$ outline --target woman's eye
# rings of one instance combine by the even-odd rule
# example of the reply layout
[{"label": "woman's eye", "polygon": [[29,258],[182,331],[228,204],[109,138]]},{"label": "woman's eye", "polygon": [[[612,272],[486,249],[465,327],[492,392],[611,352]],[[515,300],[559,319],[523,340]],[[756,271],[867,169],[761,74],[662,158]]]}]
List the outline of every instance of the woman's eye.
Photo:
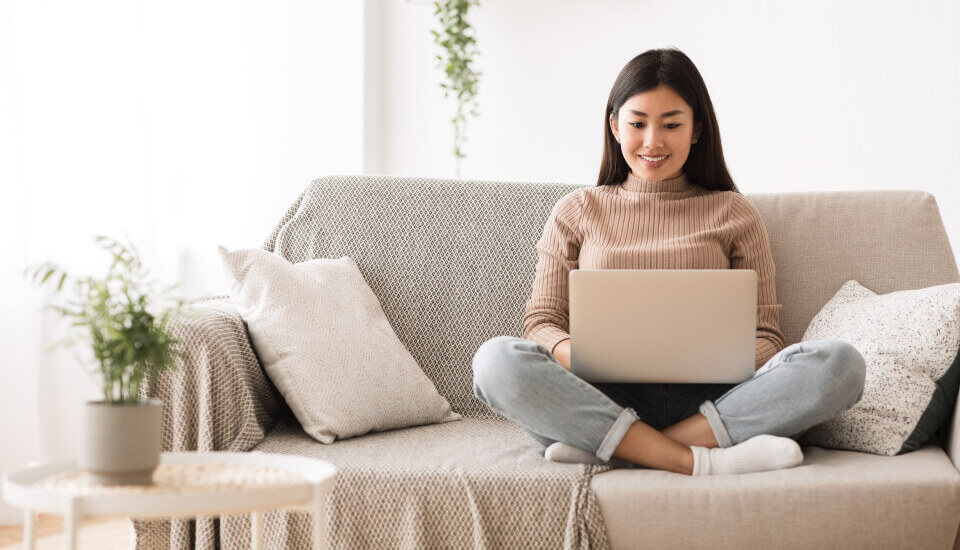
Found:
[{"label": "woman's eye", "polygon": [[[669,129],[675,129],[682,125],[678,123],[669,123],[664,126]],[[643,128],[645,124],[642,122],[634,122],[632,123],[628,123],[632,126],[636,128]]]}]

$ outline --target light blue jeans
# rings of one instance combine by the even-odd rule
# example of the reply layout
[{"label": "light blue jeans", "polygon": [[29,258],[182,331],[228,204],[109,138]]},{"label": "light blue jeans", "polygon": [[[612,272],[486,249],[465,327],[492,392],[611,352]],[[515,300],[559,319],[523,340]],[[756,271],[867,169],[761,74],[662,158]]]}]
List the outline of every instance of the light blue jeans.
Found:
[{"label": "light blue jeans", "polygon": [[546,447],[558,440],[595,454],[607,462],[631,425],[639,419],[659,431],[699,412],[705,416],[720,447],[730,447],[762,433],[798,439],[805,431],[854,406],[862,396],[865,378],[865,364],[862,356],[851,344],[837,340],[806,341],[788,346],[775,355],[748,380],[738,384],[679,384],[589,383],[567,371],[545,347],[530,340],[509,336],[498,336],[483,343],[473,357],[474,394],[492,409],[520,425],[535,439]]}]

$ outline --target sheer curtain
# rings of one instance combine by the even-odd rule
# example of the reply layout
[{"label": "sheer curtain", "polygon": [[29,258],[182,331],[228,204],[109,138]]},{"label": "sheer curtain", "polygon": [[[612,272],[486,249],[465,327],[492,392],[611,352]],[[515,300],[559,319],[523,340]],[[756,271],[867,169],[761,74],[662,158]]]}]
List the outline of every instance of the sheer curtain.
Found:
[{"label": "sheer curtain", "polygon": [[[40,459],[74,458],[78,408],[84,400],[97,397],[94,383],[69,350],[45,351],[66,329],[57,316],[40,310],[50,293],[28,284],[21,274],[25,266],[52,259],[76,275],[103,274],[108,256],[94,246],[93,235],[130,236],[154,277],[166,283],[180,282],[182,295],[197,296],[225,292],[215,247],[257,247],[288,206],[313,178],[339,173],[361,173],[364,169],[364,66],[364,2],[266,1],[14,1],[0,3],[0,244],[3,319],[0,329],[0,472]],[[0,522],[18,521],[20,513],[0,503]]]}]

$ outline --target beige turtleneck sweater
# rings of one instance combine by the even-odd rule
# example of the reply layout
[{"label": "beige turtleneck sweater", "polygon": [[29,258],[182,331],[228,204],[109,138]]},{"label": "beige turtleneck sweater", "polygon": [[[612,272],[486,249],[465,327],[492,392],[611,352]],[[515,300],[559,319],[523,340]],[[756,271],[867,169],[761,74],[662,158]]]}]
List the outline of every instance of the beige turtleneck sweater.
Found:
[{"label": "beige turtleneck sweater", "polygon": [[782,306],[776,302],[775,270],[764,225],[757,209],[739,193],[728,191],[711,191],[689,183],[684,173],[673,179],[656,182],[642,180],[631,173],[625,181],[616,185],[580,188],[562,197],[553,208],[537,245],[538,259],[532,293],[526,304],[522,336],[543,345],[552,352],[557,343],[569,337],[568,276],[572,269],[754,269],[758,276],[758,299],[755,368],[759,367],[784,347],[785,341],[778,324]]}]

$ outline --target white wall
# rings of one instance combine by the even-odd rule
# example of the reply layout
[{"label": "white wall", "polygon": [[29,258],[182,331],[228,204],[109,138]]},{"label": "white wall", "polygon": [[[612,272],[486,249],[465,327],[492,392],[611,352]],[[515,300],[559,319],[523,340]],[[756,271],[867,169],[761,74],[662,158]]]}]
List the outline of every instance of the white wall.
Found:
[{"label": "white wall", "polygon": [[[0,3],[0,289],[0,350],[0,472],[33,460],[74,457],[78,406],[97,391],[71,352],[44,350],[63,335],[63,327],[52,313],[40,314],[44,294],[20,276],[26,265],[53,259],[75,274],[102,274],[107,255],[93,247],[93,234],[129,235],[139,247],[150,270],[166,284],[181,279],[186,296],[226,292],[215,247],[259,247],[274,224],[311,179],[328,174],[364,171],[364,6],[363,2],[126,0],[84,2],[15,0]],[[0,522],[19,521],[20,513],[0,502]]]},{"label": "white wall", "polygon": [[[960,3],[942,0],[909,3],[866,1],[769,2],[760,0],[667,2],[596,0],[485,0],[470,13],[481,52],[475,66],[481,73],[478,98],[480,117],[468,119],[466,153],[461,176],[470,178],[595,184],[600,165],[605,102],[619,70],[635,55],[651,48],[677,46],[693,59],[708,86],[718,118],[727,162],[735,181],[744,193],[854,189],[923,189],[935,194],[955,251],[960,244],[960,181],[954,164],[960,146],[960,71],[956,60],[960,49]],[[383,109],[384,174],[452,176],[452,104],[444,102],[429,29],[436,29],[430,4],[385,0],[385,98]]]}]

